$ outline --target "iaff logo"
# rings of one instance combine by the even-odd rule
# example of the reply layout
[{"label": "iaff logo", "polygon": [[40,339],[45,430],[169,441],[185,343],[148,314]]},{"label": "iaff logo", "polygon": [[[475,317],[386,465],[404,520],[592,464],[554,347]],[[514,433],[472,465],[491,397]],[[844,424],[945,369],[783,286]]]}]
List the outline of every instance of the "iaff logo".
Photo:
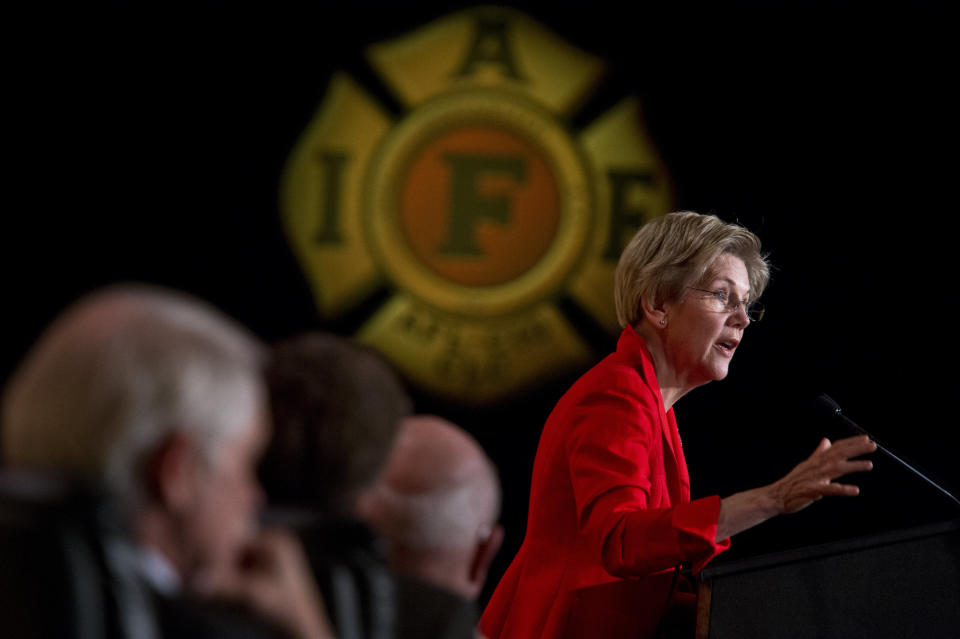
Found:
[{"label": "iaff logo", "polygon": [[386,286],[394,293],[357,331],[358,337],[382,350],[416,383],[432,393],[470,402],[498,400],[548,375],[588,364],[594,355],[560,308],[562,299],[577,305],[612,333],[618,330],[612,298],[613,274],[622,245],[645,220],[670,210],[669,179],[643,128],[637,100],[629,97],[576,133],[566,123],[602,78],[604,62],[569,45],[529,18],[512,10],[485,8],[459,12],[395,40],[370,47],[367,60],[399,99],[406,113],[395,119],[353,80],[342,74],[333,77],[322,105],[289,158],[282,186],[281,202],[286,231],[312,287],[319,313],[328,319],[347,312]]}]

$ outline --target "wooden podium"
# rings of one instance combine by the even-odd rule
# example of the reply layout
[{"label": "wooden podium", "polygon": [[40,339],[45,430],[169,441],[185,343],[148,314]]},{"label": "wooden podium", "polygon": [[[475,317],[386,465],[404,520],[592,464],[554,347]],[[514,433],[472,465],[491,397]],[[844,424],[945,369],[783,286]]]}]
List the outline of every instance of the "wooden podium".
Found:
[{"label": "wooden podium", "polygon": [[960,519],[873,536],[836,542],[710,566],[700,574],[697,616],[697,639],[780,639],[885,638],[960,639]]}]

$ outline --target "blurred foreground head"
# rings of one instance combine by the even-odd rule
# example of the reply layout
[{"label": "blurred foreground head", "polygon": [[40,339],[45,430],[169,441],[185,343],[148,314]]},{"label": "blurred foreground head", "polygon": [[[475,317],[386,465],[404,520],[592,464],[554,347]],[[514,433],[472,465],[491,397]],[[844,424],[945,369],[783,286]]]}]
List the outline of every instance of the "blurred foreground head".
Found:
[{"label": "blurred foreground head", "polygon": [[251,532],[260,496],[254,466],[268,432],[262,379],[262,348],[250,334],[215,309],[191,297],[163,289],[138,285],[120,285],[92,293],[68,309],[47,328],[11,378],[3,396],[2,449],[8,466],[96,480],[127,509],[133,534],[141,544],[161,554],[185,580],[201,570],[226,570]]},{"label": "blurred foreground head", "polygon": [[360,511],[390,542],[392,562],[398,572],[420,578],[453,591],[468,599],[474,599],[483,587],[489,566],[502,544],[503,530],[498,524],[501,494],[496,470],[478,443],[466,432],[448,421],[432,416],[414,416],[404,420],[400,432],[381,479],[360,501]]},{"label": "blurred foreground head", "polygon": [[379,353],[348,338],[319,332],[303,334],[280,343],[274,349],[267,375],[274,430],[274,436],[262,466],[262,476],[270,501],[280,505],[302,507],[332,517],[352,516],[357,496],[377,479],[393,444],[401,419],[411,413],[412,402],[397,374]]}]

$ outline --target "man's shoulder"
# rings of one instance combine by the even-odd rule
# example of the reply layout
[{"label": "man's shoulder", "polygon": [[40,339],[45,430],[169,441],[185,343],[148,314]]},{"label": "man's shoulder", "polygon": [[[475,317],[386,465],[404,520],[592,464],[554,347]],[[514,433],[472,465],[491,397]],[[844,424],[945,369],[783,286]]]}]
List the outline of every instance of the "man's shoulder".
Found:
[{"label": "man's shoulder", "polygon": [[181,596],[168,596],[153,592],[153,603],[160,636],[166,638],[195,638],[227,639],[283,639],[289,636],[274,625],[251,613],[245,608],[224,602],[216,602]]},{"label": "man's shoulder", "polygon": [[340,564],[347,564],[372,568],[381,566],[386,570],[388,563],[388,548],[385,539],[365,522],[355,518],[317,518],[308,525],[296,527],[297,533],[303,544],[312,563],[317,565]]},{"label": "man's shoulder", "polygon": [[474,603],[449,590],[410,576],[398,576],[398,637],[430,637],[438,639],[473,639],[479,618],[479,610]]}]

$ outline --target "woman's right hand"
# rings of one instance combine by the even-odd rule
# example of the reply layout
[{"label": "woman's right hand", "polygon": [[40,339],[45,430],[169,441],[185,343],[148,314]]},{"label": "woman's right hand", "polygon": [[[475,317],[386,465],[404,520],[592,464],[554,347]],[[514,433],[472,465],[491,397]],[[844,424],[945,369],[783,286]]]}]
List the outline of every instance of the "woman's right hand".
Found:
[{"label": "woman's right hand", "polygon": [[855,496],[859,494],[859,488],[854,485],[833,482],[834,480],[851,473],[869,471],[873,466],[872,461],[853,458],[876,451],[876,444],[865,435],[860,435],[831,442],[825,437],[820,443],[809,458],[799,464],[783,478],[767,487],[777,506],[780,513],[795,513],[825,496]]},{"label": "woman's right hand", "polygon": [[722,500],[718,520],[716,538],[718,542],[754,526],[776,515],[796,512],[825,496],[856,496],[860,490],[854,485],[834,483],[835,479],[854,472],[868,471],[872,469],[872,461],[852,458],[875,451],[877,446],[864,435],[833,441],[824,438],[810,457],[799,464],[783,478],[769,485],[735,494]]}]

